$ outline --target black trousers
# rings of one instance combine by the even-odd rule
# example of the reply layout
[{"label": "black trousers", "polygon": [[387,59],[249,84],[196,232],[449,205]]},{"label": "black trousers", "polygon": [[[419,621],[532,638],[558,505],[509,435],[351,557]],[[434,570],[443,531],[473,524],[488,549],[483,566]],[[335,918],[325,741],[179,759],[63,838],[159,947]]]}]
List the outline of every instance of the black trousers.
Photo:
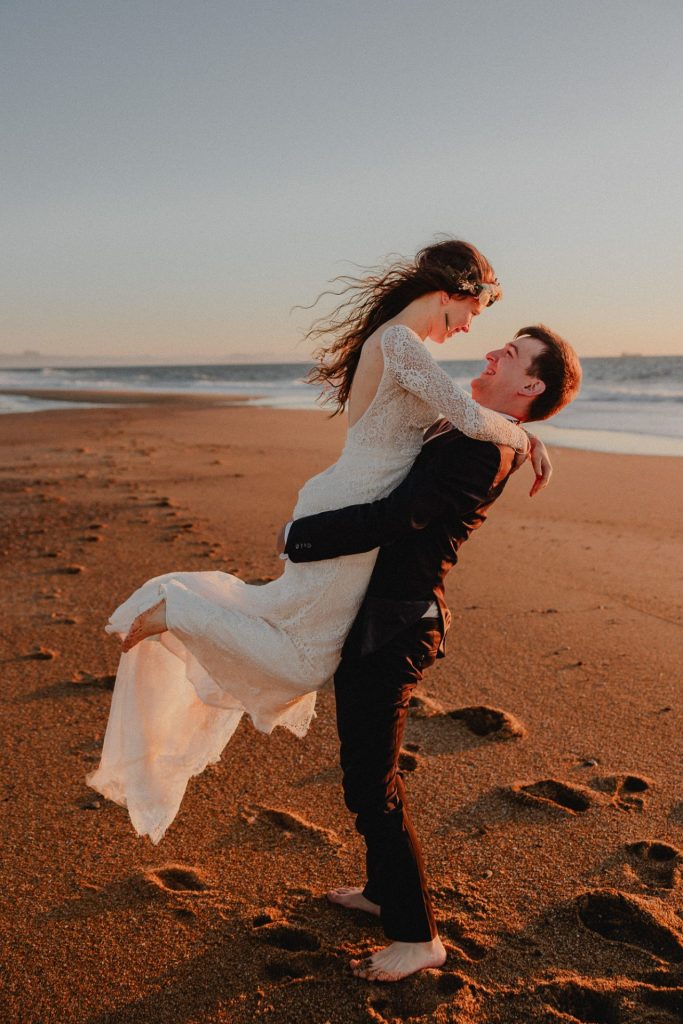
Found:
[{"label": "black trousers", "polygon": [[380,905],[383,930],[389,939],[413,942],[431,941],[437,934],[432,906],[427,888],[420,845],[406,808],[405,788],[397,765],[410,698],[425,669],[434,662],[441,637],[438,621],[423,618],[379,650],[363,657],[345,650],[334,680],[344,796],[347,807],[356,815],[356,829],[365,838],[367,879],[363,892],[367,899]]}]

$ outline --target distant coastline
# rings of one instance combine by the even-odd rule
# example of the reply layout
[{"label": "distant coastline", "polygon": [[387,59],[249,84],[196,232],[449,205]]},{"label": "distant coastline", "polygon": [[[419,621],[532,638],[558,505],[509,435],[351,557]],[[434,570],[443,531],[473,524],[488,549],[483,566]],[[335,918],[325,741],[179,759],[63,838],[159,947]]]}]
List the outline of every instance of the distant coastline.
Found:
[{"label": "distant coastline", "polygon": [[[257,352],[234,353],[228,358],[210,358],[168,362],[154,356],[142,356],[133,361],[125,357],[100,357],[83,355],[71,356],[59,355],[51,356],[32,350],[27,350],[22,353],[0,353],[0,370],[35,370],[56,368],[89,369],[112,367],[124,368],[170,366],[175,367],[200,365],[208,366],[283,365],[310,365],[313,360],[289,353]],[[626,351],[612,355],[585,356],[581,359],[608,359],[613,360],[659,358],[683,358],[683,354],[648,354]],[[471,356],[438,361],[464,363],[473,361]]]}]

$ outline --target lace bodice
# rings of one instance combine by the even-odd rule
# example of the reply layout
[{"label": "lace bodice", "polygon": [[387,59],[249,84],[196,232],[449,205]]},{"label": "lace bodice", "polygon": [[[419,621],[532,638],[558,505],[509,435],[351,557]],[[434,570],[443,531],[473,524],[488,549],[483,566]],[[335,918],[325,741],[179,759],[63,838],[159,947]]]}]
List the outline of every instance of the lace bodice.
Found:
[{"label": "lace bodice", "polygon": [[403,324],[387,327],[380,340],[384,361],[384,370],[375,398],[362,418],[349,432],[356,444],[382,447],[387,443],[399,444],[406,429],[416,428],[423,430],[442,414],[469,437],[508,445],[525,451],[529,445],[523,430],[497,413],[481,406],[436,363],[417,334]]},{"label": "lace bodice", "polygon": [[[479,405],[433,359],[418,336],[405,325],[397,324],[386,328],[380,341],[384,362],[383,372],[375,395],[362,417],[349,429],[345,446],[339,461],[327,470],[308,481],[300,493],[295,512],[296,517],[352,503],[373,500],[387,493],[404,477],[421,448],[424,430],[442,415],[468,436],[510,446],[525,451],[528,447],[528,437],[519,426],[495,412]],[[340,485],[336,494],[335,482]]]}]

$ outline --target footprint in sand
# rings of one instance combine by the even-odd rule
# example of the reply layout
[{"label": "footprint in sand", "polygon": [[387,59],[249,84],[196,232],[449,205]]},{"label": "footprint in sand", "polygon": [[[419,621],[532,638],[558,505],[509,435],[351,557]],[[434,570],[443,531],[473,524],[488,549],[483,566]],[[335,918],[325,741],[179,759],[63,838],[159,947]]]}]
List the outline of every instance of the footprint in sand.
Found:
[{"label": "footprint in sand", "polygon": [[107,690],[113,690],[116,679],[116,674],[95,675],[79,670],[72,675],[70,681],[73,684],[79,686],[92,686]]},{"label": "footprint in sand", "polygon": [[53,660],[59,657],[59,652],[55,650],[52,650],[43,646],[38,646],[34,651],[24,656],[26,660],[35,660],[46,661]]},{"label": "footprint in sand", "polygon": [[461,957],[471,962],[477,962],[483,960],[489,952],[489,947],[474,936],[466,923],[457,916],[438,916],[437,921],[439,933],[444,941],[449,940],[446,944],[452,944],[457,950]]},{"label": "footprint in sand", "polygon": [[449,711],[448,716],[457,721],[462,721],[471,732],[478,736],[494,740],[504,740],[523,737],[528,732],[520,720],[510,713],[498,708],[483,706],[468,706]]},{"label": "footprint in sand", "polygon": [[[460,1021],[480,1021],[480,1007],[475,983],[467,977],[457,972],[434,969],[420,972],[407,978],[398,985],[381,986],[383,991],[377,991],[380,986],[372,982],[366,982],[371,991],[366,1003],[367,1018],[374,1024],[427,1024],[437,1020]],[[358,955],[366,955],[366,950],[361,950]]]},{"label": "footprint in sand", "polygon": [[318,951],[322,945],[318,936],[310,930],[293,926],[285,922],[279,922],[259,928],[258,935],[264,942],[275,947],[292,952],[300,952],[304,951],[313,952]]},{"label": "footprint in sand", "polygon": [[562,1014],[562,1020],[575,1020],[585,1024],[622,1024],[623,1018],[620,1012],[618,996],[592,987],[589,982],[571,981],[546,984],[539,986],[536,991],[550,1009],[555,1010]]},{"label": "footprint in sand", "polygon": [[586,812],[593,804],[597,802],[595,793],[586,787],[551,778],[531,783],[515,782],[510,786],[509,791],[516,798],[533,805],[570,814]]},{"label": "footprint in sand", "polygon": [[625,847],[626,853],[632,868],[642,882],[648,887],[671,889],[675,888],[679,883],[683,861],[683,853],[675,847],[663,842],[654,840],[645,840],[629,844]]},{"label": "footprint in sand", "polygon": [[409,712],[412,717],[421,718],[429,718],[441,716],[445,713],[443,705],[429,696],[421,694],[415,694],[410,698],[409,707]]},{"label": "footprint in sand", "polygon": [[629,774],[618,774],[591,779],[590,787],[552,778],[529,783],[515,782],[507,790],[520,800],[550,809],[554,807],[569,813],[585,812],[593,805],[609,803],[625,811],[643,810],[644,802],[641,794],[649,790],[651,783],[637,775]]},{"label": "footprint in sand", "polygon": [[202,873],[195,867],[179,864],[169,864],[144,872],[145,881],[164,892],[197,893],[204,892],[210,888]]},{"label": "footprint in sand", "polygon": [[341,842],[337,833],[332,830],[316,824],[293,812],[278,808],[257,805],[250,808],[245,808],[242,817],[247,824],[252,826],[259,821],[265,822],[281,830],[285,836],[290,837],[298,835],[323,843],[336,846]]},{"label": "footprint in sand", "polygon": [[[423,760],[416,753],[406,748],[402,748],[399,752],[398,763],[399,772],[415,772],[420,766]],[[411,746],[418,746],[412,743]]]},{"label": "footprint in sand", "polygon": [[290,959],[278,958],[266,962],[264,966],[264,974],[267,979],[274,982],[296,980],[311,977],[319,972],[319,962],[313,957],[301,955]]},{"label": "footprint in sand", "polygon": [[647,793],[650,789],[652,784],[649,780],[634,774],[616,774],[602,777],[597,777],[591,780],[591,786],[597,791],[608,794],[612,797],[612,803],[620,809],[627,811],[642,811],[645,805],[643,794]]},{"label": "footprint in sand", "polygon": [[608,940],[630,945],[666,961],[676,963],[683,963],[683,929],[680,920],[673,911],[658,900],[629,894],[613,889],[603,889],[584,893],[575,900],[579,920],[589,930]]},{"label": "footprint in sand", "polygon": [[[487,741],[504,741],[523,738],[527,733],[525,726],[516,716],[502,709],[483,705],[459,707],[448,711],[435,699],[423,694],[414,694],[410,700],[409,707],[411,718],[432,723],[429,727],[437,730],[431,739],[439,746],[450,744],[447,736],[449,729],[453,730],[453,723],[461,724],[471,734]],[[455,739],[458,734],[454,729],[450,738]]]}]

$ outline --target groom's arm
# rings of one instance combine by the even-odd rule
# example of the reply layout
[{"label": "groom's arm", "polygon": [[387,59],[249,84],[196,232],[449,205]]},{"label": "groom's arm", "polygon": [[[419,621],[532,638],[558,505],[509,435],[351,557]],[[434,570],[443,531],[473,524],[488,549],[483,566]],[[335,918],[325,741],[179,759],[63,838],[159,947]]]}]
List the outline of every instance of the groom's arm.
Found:
[{"label": "groom's arm", "polygon": [[464,517],[484,503],[500,469],[500,450],[494,445],[461,437],[456,442],[443,447],[437,457],[424,453],[419,457],[405,480],[385,498],[370,503],[354,505],[297,519],[290,526],[284,551],[292,562],[316,561],[367,551],[394,543],[414,531],[422,529],[433,519],[448,510],[458,517]]}]

